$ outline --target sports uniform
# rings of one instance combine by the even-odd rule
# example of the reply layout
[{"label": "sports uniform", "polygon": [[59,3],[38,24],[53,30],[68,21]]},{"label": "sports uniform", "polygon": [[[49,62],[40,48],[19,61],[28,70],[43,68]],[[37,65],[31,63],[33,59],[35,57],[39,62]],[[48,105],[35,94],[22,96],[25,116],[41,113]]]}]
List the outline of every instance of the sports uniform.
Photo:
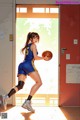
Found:
[{"label": "sports uniform", "polygon": [[[38,33],[33,32],[29,32],[27,36],[26,43],[26,44],[22,49],[22,53],[25,49],[25,57],[24,61],[19,64],[18,68],[18,72],[17,77],[19,77],[18,80],[18,84],[11,89],[8,94],[7,94],[3,96],[2,97],[2,101],[3,107],[4,105],[6,109],[7,103],[8,98],[9,98],[18,91],[22,89],[25,83],[25,78],[21,76],[24,75],[25,75],[25,76],[34,71],[36,71],[36,69],[34,65],[34,55],[31,49],[31,45],[34,43],[38,42],[40,37],[39,37]],[[37,71],[36,73],[32,75],[36,78],[34,79],[35,83],[32,87],[30,93],[25,101],[22,106],[24,108],[28,110],[29,111],[33,112],[36,111],[32,108],[31,104],[31,100],[33,96],[38,89],[42,84],[41,80],[38,74],[37,75]],[[42,58],[43,57],[38,57],[40,56],[36,57],[41,60]],[[30,43],[28,42],[33,42],[31,43],[27,45],[27,43]],[[37,83],[36,81],[37,79]]]},{"label": "sports uniform", "polygon": [[25,55],[26,53],[25,60],[21,63],[19,64],[18,69],[18,75],[16,76],[19,76],[21,74],[27,75],[31,72],[35,71],[36,69],[34,65],[34,58],[32,50],[31,52],[31,47],[32,43],[31,43],[27,45],[26,48]]}]

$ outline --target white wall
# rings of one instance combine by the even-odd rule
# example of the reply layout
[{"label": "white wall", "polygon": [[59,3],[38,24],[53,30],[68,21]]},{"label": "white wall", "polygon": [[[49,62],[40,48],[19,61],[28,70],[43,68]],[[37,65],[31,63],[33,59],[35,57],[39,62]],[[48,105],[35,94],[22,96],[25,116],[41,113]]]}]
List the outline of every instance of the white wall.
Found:
[{"label": "white wall", "polygon": [[[0,95],[6,94],[8,91],[9,93],[9,91],[13,85],[13,47],[14,43],[11,41],[9,41],[9,35],[13,33],[13,23],[15,15],[14,17],[13,14],[14,16],[13,11],[14,6],[13,5],[15,1],[13,0],[0,0]],[[12,103],[12,99],[10,99],[9,103]]]}]

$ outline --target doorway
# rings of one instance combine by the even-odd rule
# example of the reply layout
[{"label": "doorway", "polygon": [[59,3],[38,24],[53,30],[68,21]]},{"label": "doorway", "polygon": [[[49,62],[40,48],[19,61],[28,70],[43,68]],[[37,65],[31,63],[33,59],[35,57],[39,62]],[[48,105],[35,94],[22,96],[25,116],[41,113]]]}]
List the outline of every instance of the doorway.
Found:
[{"label": "doorway", "polygon": [[[16,72],[17,70],[18,64],[23,61],[24,56],[23,55],[20,51],[21,49],[24,45],[26,41],[26,36],[28,32],[33,32],[31,31],[38,32],[40,36],[40,41],[38,45],[39,54],[41,57],[41,55],[44,50],[48,50],[52,51],[53,55],[53,58],[49,61],[35,61],[36,67],[38,70],[42,79],[43,84],[41,87],[34,96],[33,99],[33,105],[40,106],[58,106],[58,75],[59,77],[58,72],[58,55],[59,33],[59,10],[58,6],[50,5],[17,5],[16,10],[17,8],[16,17]],[[27,77],[25,85],[23,89],[19,91],[16,95],[16,105],[21,105],[27,97],[27,96],[29,93],[31,87],[34,83],[34,81],[29,77]],[[16,79],[16,84],[17,82],[17,77]]]}]

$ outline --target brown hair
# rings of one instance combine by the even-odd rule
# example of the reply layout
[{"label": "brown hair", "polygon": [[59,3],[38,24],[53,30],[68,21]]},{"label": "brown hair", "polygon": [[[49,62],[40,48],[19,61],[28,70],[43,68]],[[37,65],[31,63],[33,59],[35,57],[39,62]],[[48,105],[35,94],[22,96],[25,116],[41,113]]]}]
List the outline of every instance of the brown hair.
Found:
[{"label": "brown hair", "polygon": [[26,48],[26,47],[28,44],[29,40],[34,38],[35,37],[39,38],[38,39],[38,41],[40,37],[38,33],[34,32],[29,32],[27,36],[27,39],[25,45],[22,49],[21,51],[23,52]]}]

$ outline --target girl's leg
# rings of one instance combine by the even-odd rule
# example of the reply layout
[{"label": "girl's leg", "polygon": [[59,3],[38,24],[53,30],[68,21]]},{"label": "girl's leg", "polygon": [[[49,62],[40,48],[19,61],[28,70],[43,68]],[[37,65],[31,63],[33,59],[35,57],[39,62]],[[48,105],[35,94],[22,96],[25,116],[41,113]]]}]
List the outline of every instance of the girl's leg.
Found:
[{"label": "girl's leg", "polygon": [[29,74],[29,75],[35,82],[35,83],[32,87],[30,91],[30,93],[27,99],[27,100],[31,100],[33,95],[34,95],[39,88],[42,84],[42,83],[39,73],[36,71]]},{"label": "girl's leg", "polygon": [[17,85],[13,88],[10,90],[10,92],[2,97],[3,102],[3,106],[4,105],[8,104],[6,102],[8,98],[9,98],[18,91],[23,88],[25,81],[26,76],[22,74],[18,77],[18,85]]},{"label": "girl's leg", "polygon": [[25,81],[26,76],[22,74],[20,76],[19,74],[18,81],[18,85],[17,85],[13,88],[12,88],[8,94],[7,93],[8,97],[10,97],[18,91],[23,88]]},{"label": "girl's leg", "polygon": [[39,73],[36,71],[29,74],[29,75],[35,82],[35,83],[32,87],[30,93],[31,97],[32,96],[35,94],[42,84],[42,83]]},{"label": "girl's leg", "polygon": [[18,85],[11,89],[9,93],[6,95],[2,96],[2,103],[4,107],[4,109],[6,109],[7,101],[8,98],[10,97],[18,91],[23,88],[25,81],[26,76],[22,74],[20,76],[19,74],[18,81]]},{"label": "girl's leg", "polygon": [[36,92],[42,84],[42,82],[38,72],[36,71],[29,74],[29,75],[35,82],[35,83],[32,87],[29,95],[27,99],[27,101],[26,99],[22,106],[23,108],[27,109],[32,112],[36,111],[32,108],[31,103],[31,99],[32,97]]}]

